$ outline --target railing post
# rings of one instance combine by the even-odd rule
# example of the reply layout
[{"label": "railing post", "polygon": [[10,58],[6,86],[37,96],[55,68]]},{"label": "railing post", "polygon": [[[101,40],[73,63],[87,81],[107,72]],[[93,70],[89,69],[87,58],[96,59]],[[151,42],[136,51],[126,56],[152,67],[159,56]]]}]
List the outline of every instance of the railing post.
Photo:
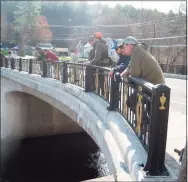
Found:
[{"label": "railing post", "polygon": [[64,60],[63,64],[63,68],[61,69],[63,69],[62,78],[62,83],[67,83],[68,81],[68,75],[67,64]]},{"label": "railing post", "polygon": [[15,62],[14,58],[11,58],[11,68],[12,70],[15,69]]},{"label": "railing post", "polygon": [[144,168],[144,170],[146,173],[146,175],[157,176],[164,175],[168,175],[168,172],[165,166],[165,156],[166,144],[167,136],[168,120],[169,112],[170,92],[170,88],[165,85],[156,85],[153,89],[153,96],[151,104],[151,117],[148,136],[149,138],[149,142],[148,155],[147,162]]},{"label": "railing post", "polygon": [[29,61],[29,74],[32,74],[33,70],[33,60],[31,58]]},{"label": "railing post", "polygon": [[187,74],[186,65],[183,65],[182,68],[181,72],[184,76],[185,75]]},{"label": "railing post", "polygon": [[47,63],[44,59],[42,63],[43,64],[42,69],[42,73],[43,71],[42,76],[43,77],[47,77]]},{"label": "railing post", "polygon": [[112,77],[111,80],[110,95],[110,103],[109,107],[106,108],[110,111],[115,110],[118,108],[119,96],[119,83],[117,83],[114,79],[114,77]]},{"label": "railing post", "polygon": [[8,60],[9,59],[5,58],[5,68],[8,68]]},{"label": "railing post", "polygon": [[19,71],[22,71],[22,59],[20,57],[19,62]]},{"label": "railing post", "polygon": [[89,65],[86,66],[85,77],[85,92],[91,92],[92,90],[92,88],[93,84],[92,86],[93,82],[93,70],[91,66]]},{"label": "railing post", "polygon": [[4,57],[3,59],[1,55],[0,62],[0,67],[3,67],[4,65]]}]

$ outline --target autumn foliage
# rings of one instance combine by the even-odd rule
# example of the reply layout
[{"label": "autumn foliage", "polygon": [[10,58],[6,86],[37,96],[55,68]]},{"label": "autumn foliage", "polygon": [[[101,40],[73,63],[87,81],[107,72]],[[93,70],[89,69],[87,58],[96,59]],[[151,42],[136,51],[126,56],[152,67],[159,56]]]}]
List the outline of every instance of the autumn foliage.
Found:
[{"label": "autumn foliage", "polygon": [[52,38],[52,32],[50,31],[50,27],[47,20],[45,16],[39,16],[37,17],[36,18],[36,29],[35,36],[39,38],[41,40],[47,40]]}]

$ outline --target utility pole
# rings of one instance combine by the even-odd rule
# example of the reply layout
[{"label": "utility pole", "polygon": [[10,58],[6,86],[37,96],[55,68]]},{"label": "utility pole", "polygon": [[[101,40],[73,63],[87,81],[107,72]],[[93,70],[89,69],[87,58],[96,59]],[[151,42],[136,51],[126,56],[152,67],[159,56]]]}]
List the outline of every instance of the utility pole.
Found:
[{"label": "utility pole", "polygon": [[142,25],[142,38],[144,38],[143,35],[143,11],[142,4],[142,0],[141,1],[141,11],[142,15],[141,19]]}]

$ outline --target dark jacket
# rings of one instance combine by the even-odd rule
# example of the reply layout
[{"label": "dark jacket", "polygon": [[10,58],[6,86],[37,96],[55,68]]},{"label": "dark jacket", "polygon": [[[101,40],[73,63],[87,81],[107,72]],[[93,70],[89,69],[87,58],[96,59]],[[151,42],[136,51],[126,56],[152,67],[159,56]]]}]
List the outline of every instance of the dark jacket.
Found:
[{"label": "dark jacket", "polygon": [[90,57],[90,64],[93,65],[98,65],[102,66],[105,59],[108,59],[108,51],[106,43],[104,40],[99,40],[98,42],[97,40],[93,47],[93,50]]},{"label": "dark jacket", "polygon": [[130,56],[120,55],[119,59],[116,65],[119,67],[120,72],[122,72],[128,67],[130,60]]},{"label": "dark jacket", "polygon": [[94,58],[95,56],[94,51],[92,48],[89,53],[89,60],[95,59]]}]

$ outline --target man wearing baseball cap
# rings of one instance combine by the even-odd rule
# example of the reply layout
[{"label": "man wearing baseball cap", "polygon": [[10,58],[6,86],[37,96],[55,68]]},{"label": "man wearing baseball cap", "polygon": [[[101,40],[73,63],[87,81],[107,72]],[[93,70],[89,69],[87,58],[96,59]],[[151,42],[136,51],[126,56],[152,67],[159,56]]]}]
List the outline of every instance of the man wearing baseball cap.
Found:
[{"label": "man wearing baseball cap", "polygon": [[139,44],[137,40],[133,37],[131,36],[129,36],[124,39],[124,46],[123,51],[127,56],[131,56],[130,63],[126,70],[121,73],[121,76],[128,76],[130,73],[130,76],[135,77],[139,77],[155,85],[156,84],[163,84],[165,83],[165,79],[161,68],[157,61],[156,60],[147,50],[149,46],[147,44],[143,43]]},{"label": "man wearing baseball cap", "polygon": [[127,68],[128,65],[130,60],[130,56],[125,55],[123,52],[123,41],[118,41],[117,48],[116,47],[116,52],[119,56],[119,59],[116,65],[119,67],[119,71],[122,72],[126,69],[124,68]]},{"label": "man wearing baseball cap", "polygon": [[[101,32],[97,32],[93,35],[95,36],[90,37],[89,42],[93,47],[92,51],[90,52],[89,61],[84,64],[89,65],[94,65],[101,66],[106,67],[104,66],[109,66],[109,65],[111,61],[108,56],[108,48],[105,41],[102,38],[102,34]],[[102,91],[102,95],[104,92],[104,72],[103,70],[99,70],[99,84]],[[96,70],[94,68],[93,71],[93,84],[94,86],[95,79],[94,75]]]},{"label": "man wearing baseball cap", "polygon": [[[119,57],[119,59],[117,63],[115,68],[114,68],[109,72],[109,76],[112,77],[115,73],[116,72],[122,73],[127,67],[129,64],[130,60],[130,56],[128,56],[124,55],[123,50],[123,40],[120,40],[116,43],[118,44],[114,46],[114,48],[116,51],[116,53]],[[119,78],[118,80],[120,80]]]},{"label": "man wearing baseball cap", "polygon": [[90,56],[90,63],[88,64],[92,65],[105,66],[109,66],[106,64],[109,64],[108,51],[106,43],[102,38],[102,34],[101,32],[97,32],[89,39],[89,43],[93,46],[93,52],[92,50],[93,54],[91,58]]}]

